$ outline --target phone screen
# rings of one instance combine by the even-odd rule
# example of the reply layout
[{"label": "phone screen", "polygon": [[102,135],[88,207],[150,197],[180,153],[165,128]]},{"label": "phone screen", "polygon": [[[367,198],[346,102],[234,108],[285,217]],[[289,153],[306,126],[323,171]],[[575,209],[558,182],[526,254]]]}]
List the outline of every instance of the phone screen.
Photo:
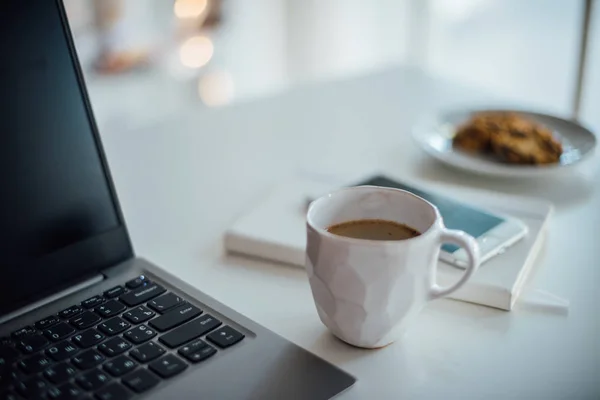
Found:
[{"label": "phone screen", "polygon": [[[506,221],[502,218],[470,207],[455,200],[425,192],[397,182],[382,176],[377,176],[355,185],[370,185],[395,188],[408,191],[428,201],[433,204],[438,208],[447,228],[461,230],[477,238]],[[452,244],[444,244],[441,249],[451,254],[460,248]]]}]

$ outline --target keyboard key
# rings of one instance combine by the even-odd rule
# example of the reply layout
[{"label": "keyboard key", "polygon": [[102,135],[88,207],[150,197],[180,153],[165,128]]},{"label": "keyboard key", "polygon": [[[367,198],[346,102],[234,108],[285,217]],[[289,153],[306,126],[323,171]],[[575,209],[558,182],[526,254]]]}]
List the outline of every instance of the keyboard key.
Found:
[{"label": "keyboard key", "polygon": [[149,279],[145,276],[144,275],[140,275],[140,276],[129,281],[125,284],[127,288],[131,289],[135,289],[143,285],[147,285],[150,283]]},{"label": "keyboard key", "polygon": [[46,392],[46,396],[45,398],[51,399],[55,399],[63,393],[56,387],[52,387]]},{"label": "keyboard key", "polygon": [[128,331],[124,335],[124,337],[131,342],[135,344],[139,344],[144,342],[152,338],[157,334],[155,330],[149,328],[144,325],[141,325]]},{"label": "keyboard key", "polygon": [[111,336],[119,333],[129,328],[132,325],[119,317],[114,317],[110,319],[99,325],[98,324],[98,329],[104,333]]},{"label": "keyboard key", "polygon": [[141,287],[135,290],[125,294],[120,297],[120,300],[130,307],[136,306],[146,302],[159,295],[166,291],[162,286],[155,284],[149,284],[151,285]]},{"label": "keyboard key", "polygon": [[59,312],[58,315],[61,318],[65,319],[69,319],[83,312],[83,309],[79,306],[77,304]]},{"label": "keyboard key", "polygon": [[161,356],[167,351],[155,342],[149,342],[134,349],[130,351],[129,355],[138,361],[142,363],[148,362],[153,360]]},{"label": "keyboard key", "polygon": [[67,381],[71,378],[76,375],[77,371],[74,367],[65,362],[53,365],[52,365],[44,371],[44,376],[51,382],[55,384],[60,384]]},{"label": "keyboard key", "polygon": [[5,366],[11,364],[11,362],[20,356],[19,352],[13,347],[8,345],[0,345],[0,369]]},{"label": "keyboard key", "polygon": [[188,344],[178,350],[179,354],[187,359],[192,362],[195,363],[202,361],[214,355],[217,351],[213,347],[208,345],[202,340],[198,339],[198,340]]},{"label": "keyboard key", "polygon": [[203,348],[209,346],[203,340],[199,339],[198,339],[186,345],[178,350],[178,353],[182,356],[186,356],[197,352]]},{"label": "keyboard key", "polygon": [[106,336],[97,330],[92,328],[74,336],[72,340],[75,344],[81,348],[88,348],[93,346],[99,343],[104,340]]},{"label": "keyboard key", "polygon": [[146,391],[157,385],[161,380],[147,370],[142,368],[135,371],[124,377],[122,380],[123,383],[132,390],[137,393],[141,393]]},{"label": "keyboard key", "polygon": [[94,350],[88,350],[76,356],[71,360],[74,365],[81,370],[86,370],[94,367],[105,361],[105,357],[101,354]]},{"label": "keyboard key", "polygon": [[90,311],[85,311],[84,313],[70,320],[70,323],[75,327],[81,330],[88,328],[94,325],[102,320],[98,315]]},{"label": "keyboard key", "polygon": [[129,391],[125,387],[118,383],[112,383],[99,390],[95,394],[95,398],[99,400],[128,400],[134,395]]},{"label": "keyboard key", "polygon": [[13,339],[17,340],[25,336],[31,335],[36,333],[36,329],[30,326],[26,326],[14,332],[13,331],[11,335]]},{"label": "keyboard key", "polygon": [[39,372],[43,370],[50,365],[52,361],[42,353],[40,353],[20,361],[18,364],[19,366],[25,373],[30,374]]},{"label": "keyboard key", "polygon": [[180,373],[187,368],[187,364],[183,360],[173,354],[169,354],[159,359],[154,361],[149,364],[149,368],[154,372],[163,378],[169,378],[176,375]]},{"label": "keyboard key", "polygon": [[130,349],[132,345],[121,337],[115,337],[110,339],[102,344],[98,346],[98,351],[99,350],[107,356],[112,357],[120,354]]},{"label": "keyboard key", "polygon": [[105,318],[109,318],[114,316],[120,313],[125,310],[126,310],[126,306],[120,302],[116,300],[111,300],[106,303],[96,308],[95,311],[101,316]]},{"label": "keyboard key", "polygon": [[0,389],[0,400],[19,400],[22,398],[15,393],[16,392],[10,391],[2,391],[2,389]]},{"label": "keyboard key", "polygon": [[43,330],[48,328],[60,322],[60,320],[58,316],[53,315],[39,321],[35,323],[35,327],[39,330]]},{"label": "keyboard key", "polygon": [[148,307],[158,312],[163,313],[168,310],[175,307],[187,303],[180,297],[173,293],[168,293],[154,299],[147,303]]},{"label": "keyboard key", "polygon": [[215,344],[222,348],[226,348],[241,341],[246,336],[229,326],[224,326],[206,336],[206,338]]},{"label": "keyboard key", "polygon": [[84,393],[80,388],[71,383],[67,383],[58,387],[51,388],[48,392],[47,397],[52,400],[77,400],[81,398]]},{"label": "keyboard key", "polygon": [[4,389],[10,387],[8,386],[13,386],[17,383],[25,379],[25,375],[19,370],[15,368],[9,368],[8,367],[0,369],[0,388]]},{"label": "keyboard key", "polygon": [[104,296],[107,298],[114,298],[119,296],[125,293],[126,291],[125,287],[120,286],[116,286],[104,292]]},{"label": "keyboard key", "polygon": [[205,360],[217,353],[217,350],[211,346],[207,345],[195,353],[188,354],[184,356],[186,359],[193,363],[197,363]]},{"label": "keyboard key", "polygon": [[69,341],[63,341],[54,345],[46,350],[46,354],[56,361],[61,361],[70,358],[80,351],[76,346]]},{"label": "keyboard key", "polygon": [[15,389],[23,396],[27,398],[41,397],[46,390],[47,390],[49,386],[42,378],[36,377],[32,377],[30,378],[19,382],[15,385]]},{"label": "keyboard key", "polygon": [[22,337],[18,343],[18,348],[25,354],[32,354],[46,347],[49,343],[48,339],[45,336],[37,334],[38,335],[34,335],[26,336]]},{"label": "keyboard key", "polygon": [[105,363],[103,368],[112,375],[118,377],[130,372],[137,367],[138,364],[125,355],[123,355]]},{"label": "keyboard key", "polygon": [[164,332],[182,324],[192,319],[201,314],[202,311],[193,305],[186,304],[169,311],[161,316],[150,321],[149,324],[160,332]]},{"label": "keyboard key", "polygon": [[98,369],[94,369],[85,373],[81,375],[76,378],[76,383],[86,391],[94,391],[100,388],[110,381],[110,377],[104,372]]},{"label": "keyboard key", "polygon": [[96,307],[104,303],[105,299],[103,296],[97,295],[83,301],[81,304],[82,307],[86,309],[91,309]]},{"label": "keyboard key", "polygon": [[45,330],[44,333],[49,339],[56,342],[62,340],[66,338],[70,335],[75,332],[74,328],[64,322],[60,322],[60,323],[56,325]]},{"label": "keyboard key", "polygon": [[157,314],[144,306],[139,306],[125,313],[121,316],[133,324],[136,324],[144,322],[153,317],[153,316]]},{"label": "keyboard key", "polygon": [[221,325],[221,322],[214,317],[208,314],[204,314],[204,315],[173,330],[161,336],[159,340],[171,348],[175,348],[181,345],[199,337],[216,328]]}]

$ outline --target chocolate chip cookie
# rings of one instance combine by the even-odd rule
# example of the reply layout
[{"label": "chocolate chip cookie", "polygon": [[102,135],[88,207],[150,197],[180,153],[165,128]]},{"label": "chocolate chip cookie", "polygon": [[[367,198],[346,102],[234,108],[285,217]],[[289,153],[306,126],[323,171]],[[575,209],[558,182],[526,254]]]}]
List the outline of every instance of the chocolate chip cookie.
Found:
[{"label": "chocolate chip cookie", "polygon": [[550,130],[534,121],[526,119],[516,113],[504,112],[476,113],[468,122],[459,128],[453,140],[453,146],[470,153],[489,154],[506,163],[521,164],[546,164],[558,162],[563,149],[559,141],[554,138]]},{"label": "chocolate chip cookie", "polygon": [[491,147],[494,154],[500,159],[508,163],[521,164],[549,164],[558,162],[562,153],[562,145],[555,139],[550,131],[544,127],[534,126],[525,121],[521,121],[511,126],[505,131],[491,136]]},{"label": "chocolate chip cookie", "polygon": [[453,140],[453,145],[458,148],[471,153],[487,153],[491,151],[491,139],[492,135],[499,133],[510,121],[517,117],[511,113],[477,113],[468,122],[459,128]]}]

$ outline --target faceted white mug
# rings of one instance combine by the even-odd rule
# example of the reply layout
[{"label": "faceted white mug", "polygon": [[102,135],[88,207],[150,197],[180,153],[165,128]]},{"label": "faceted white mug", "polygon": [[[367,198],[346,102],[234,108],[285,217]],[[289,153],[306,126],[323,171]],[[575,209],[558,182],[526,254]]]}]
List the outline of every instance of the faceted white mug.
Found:
[{"label": "faceted white mug", "polygon": [[[407,327],[428,301],[450,294],[464,285],[479,266],[479,250],[476,240],[465,232],[446,229],[437,208],[422,198],[403,190],[370,186],[360,186],[342,189],[324,196],[311,203],[307,215],[306,269],[318,314],[321,320],[335,336],[352,345],[367,348],[376,348],[386,346],[401,337]],[[394,221],[416,229],[421,235],[410,239],[390,241],[367,240],[344,237],[327,232],[327,228],[338,223],[362,219],[378,219]],[[435,281],[440,246],[444,243],[452,243],[464,248],[468,256],[468,265],[460,279],[449,287],[439,287]]]}]

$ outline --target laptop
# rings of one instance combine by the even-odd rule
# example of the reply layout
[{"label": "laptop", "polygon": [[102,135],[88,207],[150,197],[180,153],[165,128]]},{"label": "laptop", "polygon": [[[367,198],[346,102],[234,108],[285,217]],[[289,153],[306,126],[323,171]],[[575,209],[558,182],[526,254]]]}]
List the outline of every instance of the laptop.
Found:
[{"label": "laptop", "polygon": [[134,254],[93,118],[62,3],[58,1],[27,2],[20,0],[4,0],[0,5],[0,88],[0,269],[0,399],[86,399],[109,400],[146,399],[330,399],[353,385],[355,378],[243,316]]}]

